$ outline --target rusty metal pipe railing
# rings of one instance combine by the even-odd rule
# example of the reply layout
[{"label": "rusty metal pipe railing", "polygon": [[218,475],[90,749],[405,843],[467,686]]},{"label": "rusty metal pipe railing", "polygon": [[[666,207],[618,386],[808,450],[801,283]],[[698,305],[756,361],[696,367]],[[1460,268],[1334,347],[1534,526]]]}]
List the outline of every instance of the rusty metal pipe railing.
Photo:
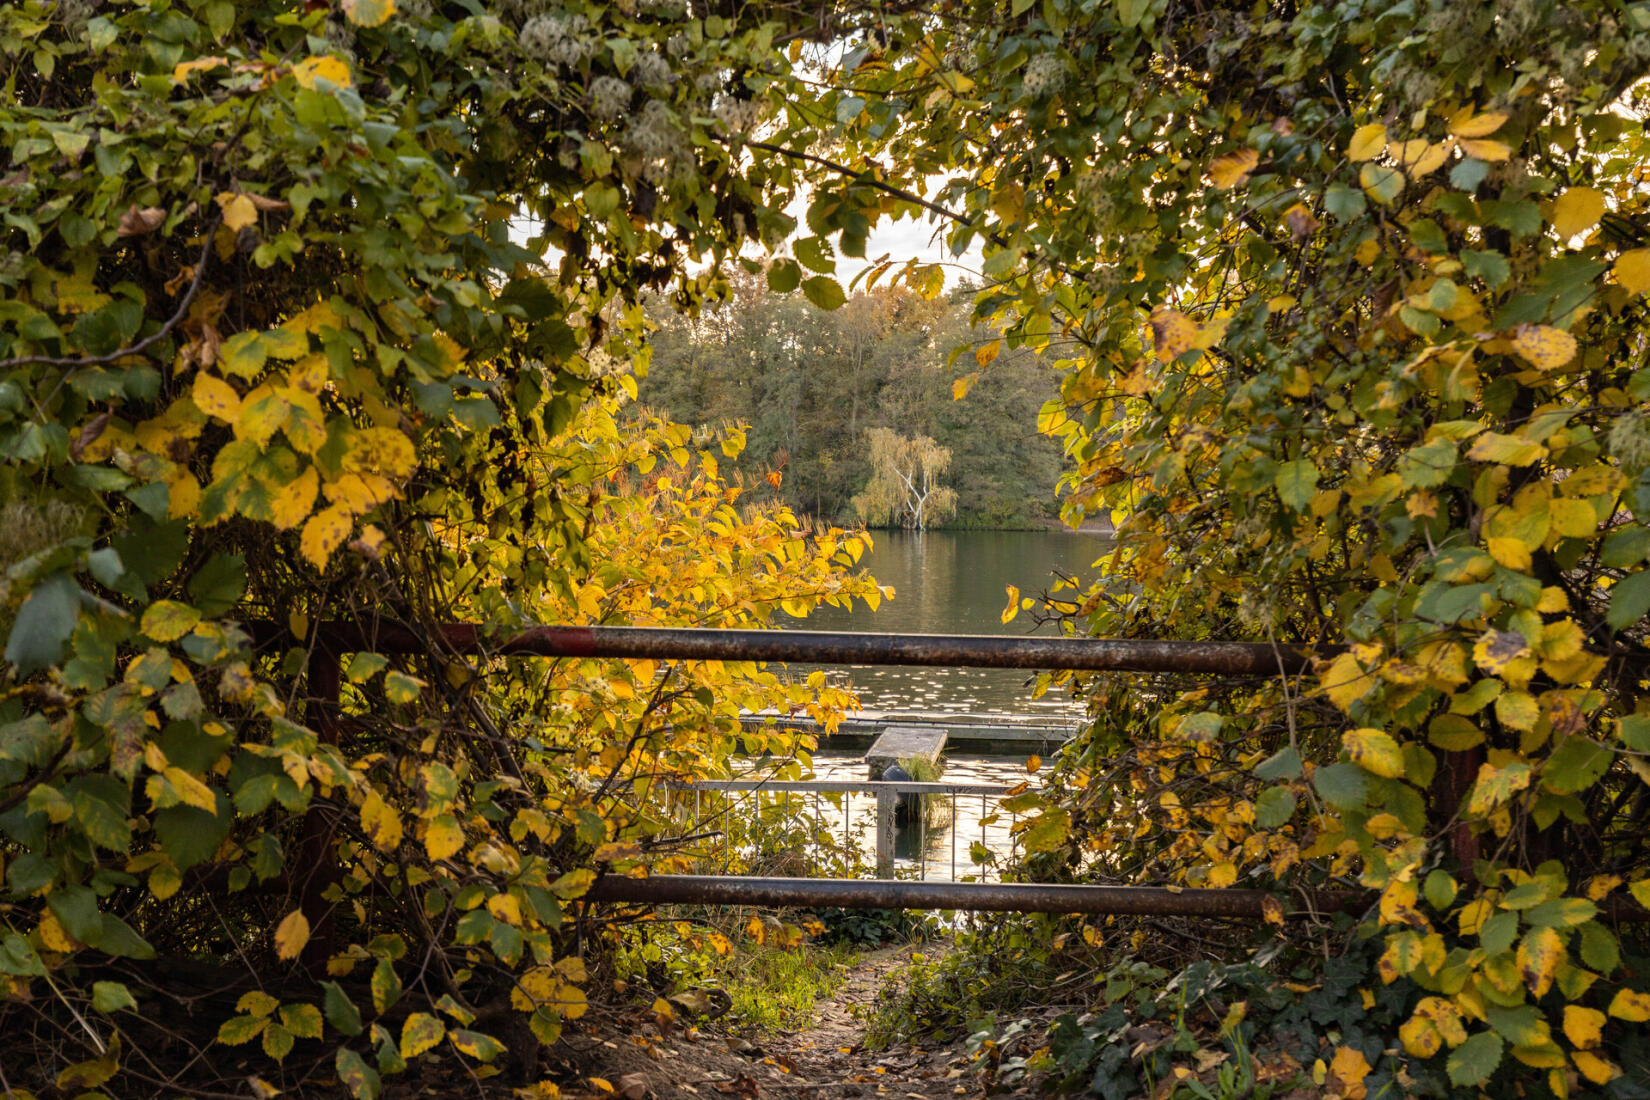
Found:
[{"label": "rusty metal pipe railing", "polygon": [[[1265,643],[921,634],[872,634],[818,631],[546,626],[507,631],[466,623],[445,624],[423,632],[382,620],[375,624],[328,622],[319,624],[315,637],[321,645],[336,652],[423,653],[429,640],[455,653],[472,655],[794,662],[822,664],[936,666],[1259,676],[1299,673],[1308,665],[1308,654],[1296,648]],[[285,631],[276,624],[253,624],[250,629],[258,642],[275,642]]]},{"label": "rusty metal pipe railing", "polygon": [[593,884],[585,899],[602,903],[736,905],[779,907],[891,908],[921,910],[1000,911],[1104,915],[1156,915],[1249,918],[1264,918],[1267,898],[1277,898],[1287,914],[1359,913],[1375,902],[1375,894],[1347,891],[1321,891],[1293,897],[1246,889],[1183,889],[1094,885],[1006,883],[963,883],[935,881],[773,878],[690,875],[659,875],[646,878],[628,878],[608,875]]}]

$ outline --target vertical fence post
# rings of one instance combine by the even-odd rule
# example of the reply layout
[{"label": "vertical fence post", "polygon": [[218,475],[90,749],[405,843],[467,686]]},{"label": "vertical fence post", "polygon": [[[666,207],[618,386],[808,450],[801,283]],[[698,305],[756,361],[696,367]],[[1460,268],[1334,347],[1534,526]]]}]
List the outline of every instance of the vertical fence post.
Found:
[{"label": "vertical fence post", "polygon": [[892,878],[894,869],[895,827],[896,808],[899,795],[892,790],[879,786],[876,792],[877,815],[876,828],[876,873],[878,878]]},{"label": "vertical fence post", "polygon": [[[322,973],[334,947],[334,930],[331,918],[331,904],[324,896],[325,892],[339,877],[335,854],[330,850],[334,829],[325,808],[313,804],[319,795],[312,786],[312,802],[304,816],[299,862],[303,876],[299,905],[312,930],[303,952],[303,964],[313,974]],[[339,738],[339,713],[341,686],[340,654],[318,644],[312,653],[307,669],[308,693],[305,721],[318,735],[322,744],[337,745]]]}]

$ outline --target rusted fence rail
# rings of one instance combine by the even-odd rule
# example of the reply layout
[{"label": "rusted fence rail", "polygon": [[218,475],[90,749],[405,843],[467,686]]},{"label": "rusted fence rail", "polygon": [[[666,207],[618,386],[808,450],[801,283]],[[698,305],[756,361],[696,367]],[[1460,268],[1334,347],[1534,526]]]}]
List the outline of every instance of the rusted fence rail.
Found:
[{"label": "rusted fence rail", "polygon": [[[332,620],[318,625],[314,637],[320,646],[338,653],[366,650],[387,654],[428,652],[431,642],[453,653],[470,655],[796,662],[827,664],[977,667],[1252,676],[1300,673],[1307,665],[1308,655],[1295,647],[1256,643],[1216,641],[1200,642],[1055,637],[917,634],[872,634],[818,631],[542,626],[509,631],[472,624],[446,624],[423,631],[392,623],[362,624]],[[251,630],[258,641],[274,641],[286,632],[276,624],[256,624]]]},{"label": "rusted fence rail", "polygon": [[[316,625],[309,667],[319,732],[329,744],[337,741],[338,660],[343,654],[365,650],[389,654],[451,653],[455,655],[798,662],[825,664],[982,667],[1232,676],[1294,675],[1307,669],[1311,655],[1295,647],[1262,643],[909,634],[863,634],[809,631],[543,626],[509,630],[462,622],[421,629],[383,620],[373,623],[330,621]],[[1156,887],[765,878],[679,875],[627,878],[608,875],[595,882],[588,899],[607,903],[816,906],[1252,918],[1266,915],[1269,893],[1253,890]],[[1348,891],[1298,893],[1285,915],[1363,911],[1373,895]],[[310,946],[325,949],[328,907],[321,898],[326,876],[313,873],[304,891],[303,908],[317,929]],[[303,644],[278,623],[252,623],[247,628],[258,645]],[[306,828],[307,864],[316,868],[326,836]],[[1650,914],[1636,905],[1617,904],[1606,910],[1616,920],[1645,920]]]},{"label": "rusted fence rail", "polygon": [[594,884],[585,898],[606,903],[724,905],[783,907],[894,908],[931,910],[1004,911],[1108,915],[1161,915],[1248,918],[1264,918],[1269,898],[1279,902],[1281,913],[1297,915],[1360,912],[1374,902],[1374,894],[1349,891],[1324,891],[1300,895],[1284,909],[1285,898],[1258,890],[1007,883],[963,883],[936,881],[773,878],[701,875],[667,875],[644,878],[604,877]]}]

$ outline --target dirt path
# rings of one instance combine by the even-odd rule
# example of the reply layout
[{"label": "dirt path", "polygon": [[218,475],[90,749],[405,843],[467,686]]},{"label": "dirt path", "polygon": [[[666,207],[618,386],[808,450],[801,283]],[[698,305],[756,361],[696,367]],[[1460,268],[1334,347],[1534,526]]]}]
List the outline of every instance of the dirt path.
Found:
[{"label": "dirt path", "polygon": [[926,1049],[901,1044],[879,1052],[864,1049],[865,1023],[879,993],[890,984],[896,971],[907,965],[916,952],[931,960],[949,949],[944,943],[879,949],[860,959],[832,999],[819,1005],[815,1025],[792,1036],[796,1046],[790,1056],[796,1067],[795,1095],[822,1098],[876,1096],[927,1098],[977,1094],[979,1089],[971,1087],[967,1058],[953,1045]]},{"label": "dirt path", "polygon": [[949,949],[947,943],[882,948],[864,955],[850,970],[833,998],[818,1005],[812,1026],[774,1037],[760,1044],[698,1030],[674,1031],[661,1036],[645,1027],[625,1041],[606,1041],[584,1051],[582,1075],[601,1077],[613,1091],[568,1089],[564,1096],[628,1100],[718,1100],[722,1097],[828,1100],[858,1097],[910,1098],[916,1100],[983,1095],[961,1043],[927,1047],[899,1045],[878,1052],[864,1048],[865,1025],[877,996],[917,952],[931,960]]}]

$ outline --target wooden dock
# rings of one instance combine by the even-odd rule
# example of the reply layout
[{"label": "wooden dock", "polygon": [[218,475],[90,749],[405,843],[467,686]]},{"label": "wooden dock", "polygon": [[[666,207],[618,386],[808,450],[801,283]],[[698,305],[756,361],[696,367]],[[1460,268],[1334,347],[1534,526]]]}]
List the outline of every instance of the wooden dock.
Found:
[{"label": "wooden dock", "polygon": [[819,725],[810,720],[774,715],[750,715],[742,720],[748,728],[760,727],[772,721],[780,727],[813,733],[818,739],[821,750],[868,750],[888,727],[934,729],[945,733],[945,747],[951,751],[1004,756],[1051,755],[1077,734],[1081,722],[1076,717],[1064,724],[1044,718],[989,714],[983,715],[862,711],[854,717],[844,720],[836,733],[827,736]]}]

